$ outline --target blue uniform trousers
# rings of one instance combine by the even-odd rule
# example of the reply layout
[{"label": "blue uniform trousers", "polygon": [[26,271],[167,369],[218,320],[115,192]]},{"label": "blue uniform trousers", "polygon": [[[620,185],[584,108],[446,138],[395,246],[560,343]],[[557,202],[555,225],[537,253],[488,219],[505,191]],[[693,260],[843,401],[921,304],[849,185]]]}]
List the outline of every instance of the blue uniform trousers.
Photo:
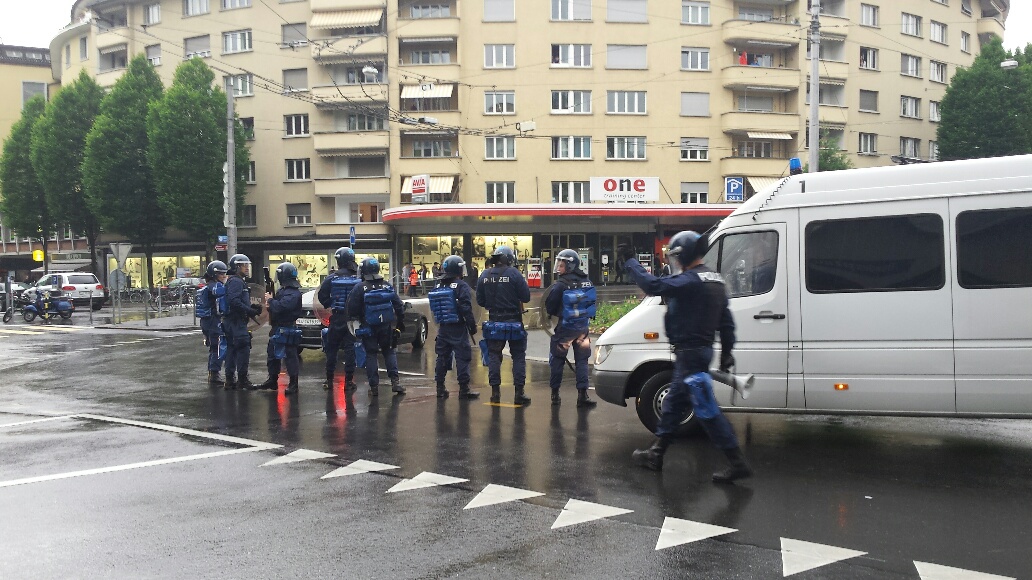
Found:
[{"label": "blue uniform trousers", "polygon": [[708,369],[713,356],[713,347],[691,348],[676,347],[674,351],[675,355],[675,365],[670,390],[662,403],[660,424],[655,434],[659,437],[673,436],[677,431],[679,425],[692,409],[710,440],[720,449],[732,449],[738,447],[738,441],[733,429],[716,402]]},{"label": "blue uniform trousers", "polygon": [[213,317],[200,318],[200,324],[203,336],[204,336],[208,345],[209,352],[208,357],[208,370],[212,372],[219,372],[223,365],[224,360],[226,356],[227,346],[220,321]]},{"label": "blue uniform trousers", "polygon": [[[285,352],[284,360],[288,376],[292,378],[299,376],[299,364],[298,347],[295,345],[287,345],[283,347]],[[281,367],[281,363],[275,352],[276,344],[270,339],[267,348],[267,367],[269,377],[275,377],[279,375]]]},{"label": "blue uniform trousers", "polygon": [[346,377],[353,377],[356,367],[355,339],[346,323],[338,325],[331,323],[327,330],[325,355],[326,359],[326,373],[334,372],[337,362],[339,350],[344,349],[344,368]]},{"label": "blue uniform trousers", "polygon": [[502,351],[508,341],[512,361],[514,387],[521,388],[525,386],[526,378],[526,354],[527,342],[525,338],[518,340],[487,340],[488,350],[489,384],[492,388],[501,386],[501,373]]},{"label": "blue uniform trousers", "polygon": [[225,363],[227,376],[235,374],[242,376],[246,375],[248,371],[251,343],[251,336],[246,327],[246,321],[238,321],[224,320],[224,328],[227,345]]},{"label": "blue uniform trousers", "polygon": [[391,344],[394,330],[392,326],[388,325],[380,329],[374,329],[372,336],[362,336],[362,343],[367,355],[365,367],[370,388],[378,387],[379,382],[378,353],[383,352],[388,377],[393,380],[400,378],[397,359],[396,349]]},{"label": "blue uniform trousers", "polygon": [[577,390],[587,390],[589,385],[589,375],[588,362],[590,355],[590,341],[587,330],[577,330],[564,327],[560,324],[556,328],[551,338],[549,355],[550,377],[550,388],[556,390],[560,388],[567,359],[567,355],[571,347],[574,351],[576,386]]},{"label": "blue uniform trousers", "polygon": [[436,362],[435,373],[435,380],[437,384],[443,384],[450,366],[451,359],[454,354],[458,382],[460,386],[468,386],[470,381],[470,366],[472,358],[472,350],[469,337],[469,332],[465,324],[458,323],[440,325],[435,345]]}]

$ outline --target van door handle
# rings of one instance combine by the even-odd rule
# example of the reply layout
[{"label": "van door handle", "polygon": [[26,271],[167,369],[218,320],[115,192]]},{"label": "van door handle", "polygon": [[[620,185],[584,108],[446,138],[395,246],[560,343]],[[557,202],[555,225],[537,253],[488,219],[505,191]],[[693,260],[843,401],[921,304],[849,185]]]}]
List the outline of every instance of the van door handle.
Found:
[{"label": "van door handle", "polygon": [[761,319],[765,319],[782,320],[786,318],[786,314],[778,314],[767,312],[763,312],[754,315],[753,318],[758,320]]}]

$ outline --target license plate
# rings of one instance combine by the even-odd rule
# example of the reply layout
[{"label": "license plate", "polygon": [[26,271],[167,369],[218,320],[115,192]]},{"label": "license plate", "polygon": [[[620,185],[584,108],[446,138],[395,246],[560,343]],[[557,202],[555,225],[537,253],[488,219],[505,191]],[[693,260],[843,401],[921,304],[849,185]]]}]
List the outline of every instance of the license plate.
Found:
[{"label": "license plate", "polygon": [[299,326],[320,326],[322,322],[318,319],[314,318],[301,318],[296,321]]},{"label": "license plate", "polygon": [[79,294],[80,297],[91,297],[92,292],[90,291],[80,291]]}]

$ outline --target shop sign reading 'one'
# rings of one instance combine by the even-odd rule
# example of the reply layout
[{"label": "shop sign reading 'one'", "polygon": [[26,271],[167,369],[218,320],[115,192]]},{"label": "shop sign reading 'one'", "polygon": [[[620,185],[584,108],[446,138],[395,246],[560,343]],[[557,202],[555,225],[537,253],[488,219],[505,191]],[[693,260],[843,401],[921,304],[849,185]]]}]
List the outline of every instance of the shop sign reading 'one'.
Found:
[{"label": "shop sign reading 'one'", "polygon": [[660,185],[658,177],[590,177],[590,199],[604,201],[627,202],[658,201]]}]

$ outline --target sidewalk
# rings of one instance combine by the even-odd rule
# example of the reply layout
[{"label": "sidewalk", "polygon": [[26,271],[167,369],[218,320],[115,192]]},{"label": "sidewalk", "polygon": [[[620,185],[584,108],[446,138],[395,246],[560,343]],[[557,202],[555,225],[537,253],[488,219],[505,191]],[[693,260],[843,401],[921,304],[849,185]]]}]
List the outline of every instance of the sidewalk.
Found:
[{"label": "sidewalk", "polygon": [[200,330],[199,322],[191,315],[162,316],[145,321],[141,318],[134,317],[130,319],[124,316],[122,324],[115,324],[111,315],[106,314],[101,316],[106,322],[101,324],[97,324],[92,328],[111,330],[123,330],[128,329],[161,332],[176,332]]}]

